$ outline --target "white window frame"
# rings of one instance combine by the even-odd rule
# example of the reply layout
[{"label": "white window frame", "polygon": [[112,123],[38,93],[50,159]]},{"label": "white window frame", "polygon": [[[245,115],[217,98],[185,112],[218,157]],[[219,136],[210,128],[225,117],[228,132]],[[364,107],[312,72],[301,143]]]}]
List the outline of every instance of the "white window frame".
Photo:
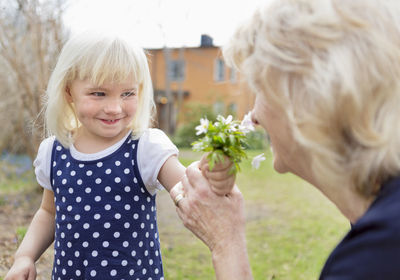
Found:
[{"label": "white window frame", "polygon": [[214,81],[219,82],[221,82],[225,80],[225,63],[223,59],[219,58],[216,58],[214,62]]},{"label": "white window frame", "polygon": [[169,77],[171,81],[184,81],[185,77],[185,61],[183,60],[178,60],[171,60],[169,63],[168,72],[169,70]]}]

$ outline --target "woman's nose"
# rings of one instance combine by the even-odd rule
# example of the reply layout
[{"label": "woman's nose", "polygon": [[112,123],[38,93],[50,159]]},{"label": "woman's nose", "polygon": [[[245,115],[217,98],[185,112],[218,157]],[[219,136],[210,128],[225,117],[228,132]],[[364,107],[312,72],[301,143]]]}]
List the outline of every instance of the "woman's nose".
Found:
[{"label": "woman's nose", "polygon": [[255,115],[255,114],[254,110],[255,112],[254,108],[251,112],[251,121],[252,121],[254,125],[258,125],[259,123],[256,118]]}]

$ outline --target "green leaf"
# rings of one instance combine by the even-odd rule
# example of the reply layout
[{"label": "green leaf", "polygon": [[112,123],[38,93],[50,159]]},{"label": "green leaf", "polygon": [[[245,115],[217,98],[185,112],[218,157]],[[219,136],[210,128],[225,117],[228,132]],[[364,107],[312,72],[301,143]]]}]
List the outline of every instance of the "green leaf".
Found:
[{"label": "green leaf", "polygon": [[198,151],[209,152],[208,158],[210,170],[212,170],[216,164],[225,160],[224,156],[228,156],[233,163],[230,173],[231,172],[235,173],[241,170],[239,164],[243,158],[247,158],[247,155],[245,151],[246,147],[248,147],[247,142],[246,135],[242,132],[238,130],[232,131],[233,128],[237,128],[240,122],[236,120],[233,121],[229,124],[225,124],[220,121],[223,118],[219,115],[213,124],[210,120],[208,130],[202,138],[192,143],[193,150]]}]

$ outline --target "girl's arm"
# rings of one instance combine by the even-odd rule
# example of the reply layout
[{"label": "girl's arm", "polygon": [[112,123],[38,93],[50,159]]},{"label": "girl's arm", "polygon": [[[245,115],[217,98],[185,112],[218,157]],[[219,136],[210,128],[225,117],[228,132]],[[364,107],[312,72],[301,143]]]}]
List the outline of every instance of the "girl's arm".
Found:
[{"label": "girl's arm", "polygon": [[161,184],[166,188],[168,192],[172,189],[172,187],[180,181],[181,181],[185,173],[186,168],[181,164],[176,155],[173,155],[167,159],[161,168],[158,175],[158,179]]},{"label": "girl's arm", "polygon": [[[235,175],[230,173],[230,169],[233,163],[226,156],[224,162],[217,163],[214,167],[210,172],[206,153],[202,158],[199,167],[202,171],[203,175],[208,179],[212,191],[219,195],[225,195],[231,192],[234,186],[235,180]],[[174,156],[169,157],[161,168],[158,177],[158,179],[160,182],[169,192],[173,186],[179,182],[183,177],[185,173],[186,168],[181,164],[176,155],[172,155]]]},{"label": "girl's arm", "polygon": [[55,214],[54,195],[52,191],[45,189],[43,195],[41,205],[40,207],[34,216],[27,232],[15,255],[14,263],[10,270],[6,276],[5,280],[18,279],[35,279],[36,275],[36,270],[34,264],[37,260],[50,245],[54,241],[55,219]]}]

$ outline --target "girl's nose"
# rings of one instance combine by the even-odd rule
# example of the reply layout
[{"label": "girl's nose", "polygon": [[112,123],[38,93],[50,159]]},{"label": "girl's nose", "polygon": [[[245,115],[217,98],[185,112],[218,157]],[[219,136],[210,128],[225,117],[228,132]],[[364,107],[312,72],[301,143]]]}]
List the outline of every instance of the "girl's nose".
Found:
[{"label": "girl's nose", "polygon": [[122,112],[121,103],[121,101],[116,99],[109,99],[105,101],[106,103],[104,107],[104,112],[107,114],[118,114]]}]

